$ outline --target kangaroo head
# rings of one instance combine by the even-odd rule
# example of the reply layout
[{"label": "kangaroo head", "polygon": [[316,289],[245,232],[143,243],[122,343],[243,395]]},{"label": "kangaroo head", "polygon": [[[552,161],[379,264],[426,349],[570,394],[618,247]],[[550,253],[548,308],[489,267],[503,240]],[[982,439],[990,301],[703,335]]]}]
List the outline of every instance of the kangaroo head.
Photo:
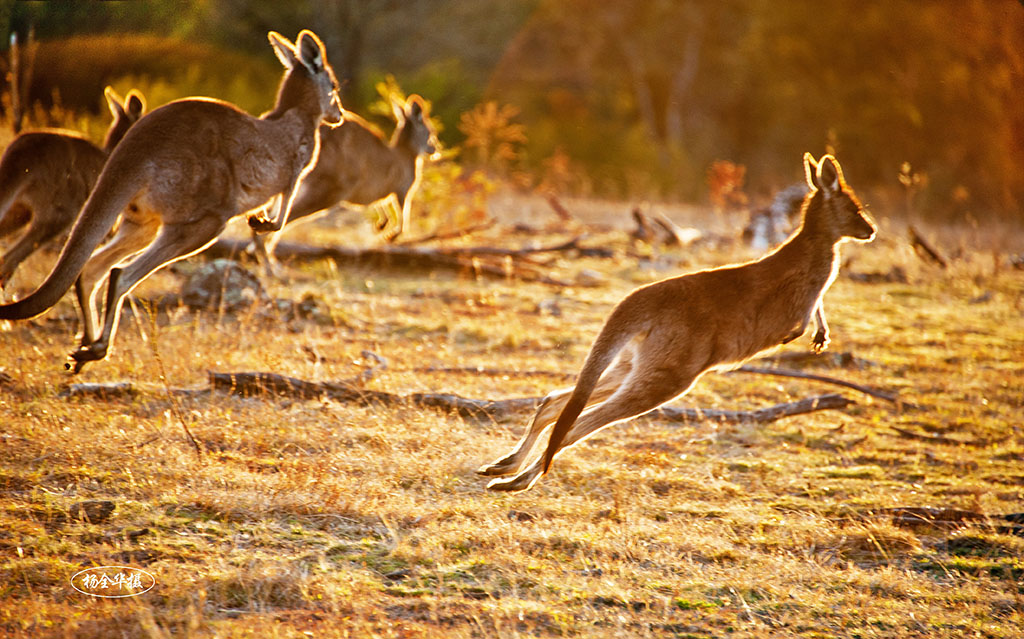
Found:
[{"label": "kangaroo head", "polygon": [[398,128],[402,130],[401,138],[416,155],[423,154],[431,155],[437,152],[438,144],[435,132],[430,124],[424,99],[417,95],[411,95],[404,104],[393,101],[392,105],[397,122]]},{"label": "kangaroo head", "polygon": [[819,199],[821,220],[827,224],[830,229],[841,237],[866,242],[873,240],[876,230],[876,226],[864,210],[861,203],[853,191],[846,183],[839,162],[831,155],[824,155],[817,163],[809,153],[804,154],[804,164],[807,183],[811,190],[812,203],[808,206],[808,210],[814,203],[814,199]]},{"label": "kangaroo head", "polygon": [[134,89],[129,92],[126,98],[122,98],[108,85],[103,92],[113,119],[107,133],[104,142],[104,149],[109,153],[124,136],[132,125],[143,115],[146,106],[145,101],[141,93]]},{"label": "kangaroo head", "polygon": [[304,30],[299,33],[295,45],[275,31],[268,32],[268,38],[279,60],[289,71],[281,90],[283,94],[290,80],[296,73],[309,79],[314,87],[322,122],[333,125],[338,124],[343,120],[343,114],[338,93],[338,85],[333,70],[327,61],[324,44],[312,31]]}]

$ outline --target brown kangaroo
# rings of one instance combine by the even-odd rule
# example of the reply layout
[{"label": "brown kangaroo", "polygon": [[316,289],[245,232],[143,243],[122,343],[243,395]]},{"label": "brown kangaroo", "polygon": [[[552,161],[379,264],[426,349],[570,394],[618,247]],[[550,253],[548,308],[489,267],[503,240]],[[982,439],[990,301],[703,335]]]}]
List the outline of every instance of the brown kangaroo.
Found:
[{"label": "brown kangaroo", "polygon": [[[435,134],[429,123],[422,98],[414,94],[403,104],[393,104],[397,125],[390,142],[386,142],[362,119],[346,111],[344,123],[335,127],[321,127],[321,143],[319,156],[315,165],[305,177],[296,195],[288,220],[290,224],[341,202],[366,206],[387,198],[385,211],[393,209],[388,204],[393,197],[399,213],[385,237],[391,242],[408,226],[410,203],[421,176],[423,157],[436,152],[437,142]],[[256,253],[270,275],[274,267],[273,251],[280,237],[279,233],[264,237],[253,234]],[[390,219],[384,215],[376,230],[384,231]]]},{"label": "brown kangaroo", "polygon": [[[0,319],[25,319],[42,313],[56,304],[74,282],[83,320],[82,346],[71,354],[76,374],[88,362],[105,358],[116,330],[123,299],[135,286],[159,268],[203,250],[217,238],[231,218],[261,207],[269,200],[275,200],[273,218],[252,214],[248,225],[259,231],[277,231],[286,223],[299,181],[317,157],[320,123],[342,120],[335,77],[326,60],[323,44],[313,32],[303,30],[294,44],[273,31],[267,35],[285,70],[274,109],[257,119],[226,102],[205,98],[189,98],[172,102],[149,113],[133,126],[111,154],[68,239],[52,272],[37,290],[20,301],[0,307]],[[97,335],[95,295],[105,277],[108,283],[102,332]],[[114,237],[93,255],[93,251],[121,214],[121,222]]]},{"label": "brown kangaroo", "polygon": [[[812,340],[813,351],[822,352],[830,342],[821,299],[840,268],[838,245],[848,239],[864,242],[872,240],[877,229],[844,179],[838,162],[829,154],[816,163],[809,153],[803,157],[810,192],[804,200],[801,227],[783,244],[757,261],[696,272],[656,282],[635,290],[615,307],[599,334],[578,377],[575,388],[552,392],[542,401],[526,434],[512,453],[477,471],[484,475],[517,475],[509,480],[493,480],[487,488],[503,491],[525,490],[549,470],[555,454],[611,424],[640,415],[687,392],[701,375],[711,369],[735,365],[762,351],[793,340],[802,335],[813,317],[816,327]],[[541,433],[553,422],[554,427],[544,454],[522,472],[518,472]]]},{"label": "brown kangaroo", "polygon": [[0,289],[4,288],[20,264],[39,248],[57,237],[71,226],[101,172],[108,155],[146,110],[142,94],[132,89],[124,100],[108,86],[105,90],[105,97],[113,118],[101,149],[75,131],[48,129],[23,133],[14,139],[4,152],[0,165],[0,239],[26,226],[22,234],[0,259]]}]

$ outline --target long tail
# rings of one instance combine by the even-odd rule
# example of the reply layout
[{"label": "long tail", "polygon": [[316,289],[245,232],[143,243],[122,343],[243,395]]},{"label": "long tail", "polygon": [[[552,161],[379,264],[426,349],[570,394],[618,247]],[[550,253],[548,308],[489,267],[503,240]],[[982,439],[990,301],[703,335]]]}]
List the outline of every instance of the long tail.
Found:
[{"label": "long tail", "polygon": [[613,311],[594,343],[581,371],[571,395],[555,423],[544,456],[543,472],[546,474],[567,433],[586,406],[588,401],[603,373],[626,344],[640,332],[640,327],[630,330],[622,330],[616,316],[618,312]]},{"label": "long tail", "polygon": [[0,306],[0,319],[13,320],[28,319],[41,314],[55,305],[72,286],[94,250],[113,226],[119,214],[127,206],[138,191],[138,187],[130,181],[104,171],[85,204],[72,229],[54,268],[43,283],[31,294],[16,302]]}]

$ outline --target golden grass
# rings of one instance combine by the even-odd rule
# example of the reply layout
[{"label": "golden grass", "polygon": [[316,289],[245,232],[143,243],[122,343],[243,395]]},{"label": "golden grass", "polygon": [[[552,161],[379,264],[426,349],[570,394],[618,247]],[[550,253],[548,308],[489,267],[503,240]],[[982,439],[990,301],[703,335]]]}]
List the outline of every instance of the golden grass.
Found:
[{"label": "golden grass", "polygon": [[[846,411],[814,413],[760,426],[673,425],[646,418],[613,427],[560,458],[553,473],[524,495],[492,495],[473,471],[514,445],[528,418],[491,424],[415,407],[362,407],[334,402],[168,395],[164,388],[206,388],[206,371],[266,370],[319,381],[351,378],[361,370],[366,349],[389,363],[367,386],[396,392],[445,391],[476,397],[537,396],[570,383],[607,311],[632,286],[673,272],[741,259],[746,253],[699,248],[636,260],[621,232],[593,238],[619,250],[614,260],[556,258],[550,267],[568,275],[587,267],[608,275],[607,286],[557,291],[547,286],[440,275],[340,271],[324,263],[290,271],[292,283],[270,285],[273,296],[293,300],[312,294],[328,315],[285,322],[271,310],[232,314],[175,312],[156,321],[125,316],[111,359],[88,367],[76,382],[132,381],[144,387],[134,399],[102,401],[61,397],[64,358],[74,344],[74,311],[67,300],[47,316],[0,331],[0,423],[0,635],[15,637],[767,637],[1015,637],[1024,623],[1024,541],[986,527],[901,529],[872,511],[897,506],[931,506],[999,513],[1024,511],[1024,444],[1020,424],[1024,398],[1023,272],[1007,267],[1004,242],[999,267],[981,241],[969,245],[948,272],[922,265],[902,243],[897,225],[885,225],[877,243],[848,250],[847,274],[904,268],[908,282],[865,284],[841,275],[826,299],[835,352],[852,352],[859,366],[814,370],[900,392],[926,409],[912,413],[851,393],[859,403]],[[708,375],[682,403],[716,408],[753,408],[829,390],[810,382],[733,373]],[[75,593],[67,579],[85,566],[132,565],[152,572],[158,585],[141,597],[106,601]],[[66,522],[60,514],[86,498],[113,500],[117,510],[103,523]],[[16,286],[24,291],[45,274],[53,255],[40,255],[20,270]],[[893,427],[989,445],[957,446],[906,439]],[[309,225],[295,235],[350,242],[352,230]],[[178,277],[165,272],[137,291],[146,299],[177,287]],[[501,375],[425,371],[430,367],[496,367]],[[183,435],[183,421],[205,448],[199,458]],[[537,309],[553,299],[561,316]],[[782,352],[806,350],[804,337]]]}]

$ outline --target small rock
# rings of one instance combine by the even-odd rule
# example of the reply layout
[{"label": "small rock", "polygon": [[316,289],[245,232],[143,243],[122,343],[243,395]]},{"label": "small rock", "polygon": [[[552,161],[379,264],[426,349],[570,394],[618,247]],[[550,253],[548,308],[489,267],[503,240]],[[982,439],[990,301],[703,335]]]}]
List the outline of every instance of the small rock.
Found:
[{"label": "small rock", "polygon": [[603,274],[593,269],[585,268],[576,275],[575,281],[577,285],[587,287],[593,287],[600,286],[606,283],[607,279]]},{"label": "small rock", "polygon": [[226,259],[218,259],[201,266],[188,279],[182,287],[181,294],[182,303],[193,309],[220,310],[234,312],[250,308],[256,303],[268,301],[269,297],[257,278],[235,261]]}]

